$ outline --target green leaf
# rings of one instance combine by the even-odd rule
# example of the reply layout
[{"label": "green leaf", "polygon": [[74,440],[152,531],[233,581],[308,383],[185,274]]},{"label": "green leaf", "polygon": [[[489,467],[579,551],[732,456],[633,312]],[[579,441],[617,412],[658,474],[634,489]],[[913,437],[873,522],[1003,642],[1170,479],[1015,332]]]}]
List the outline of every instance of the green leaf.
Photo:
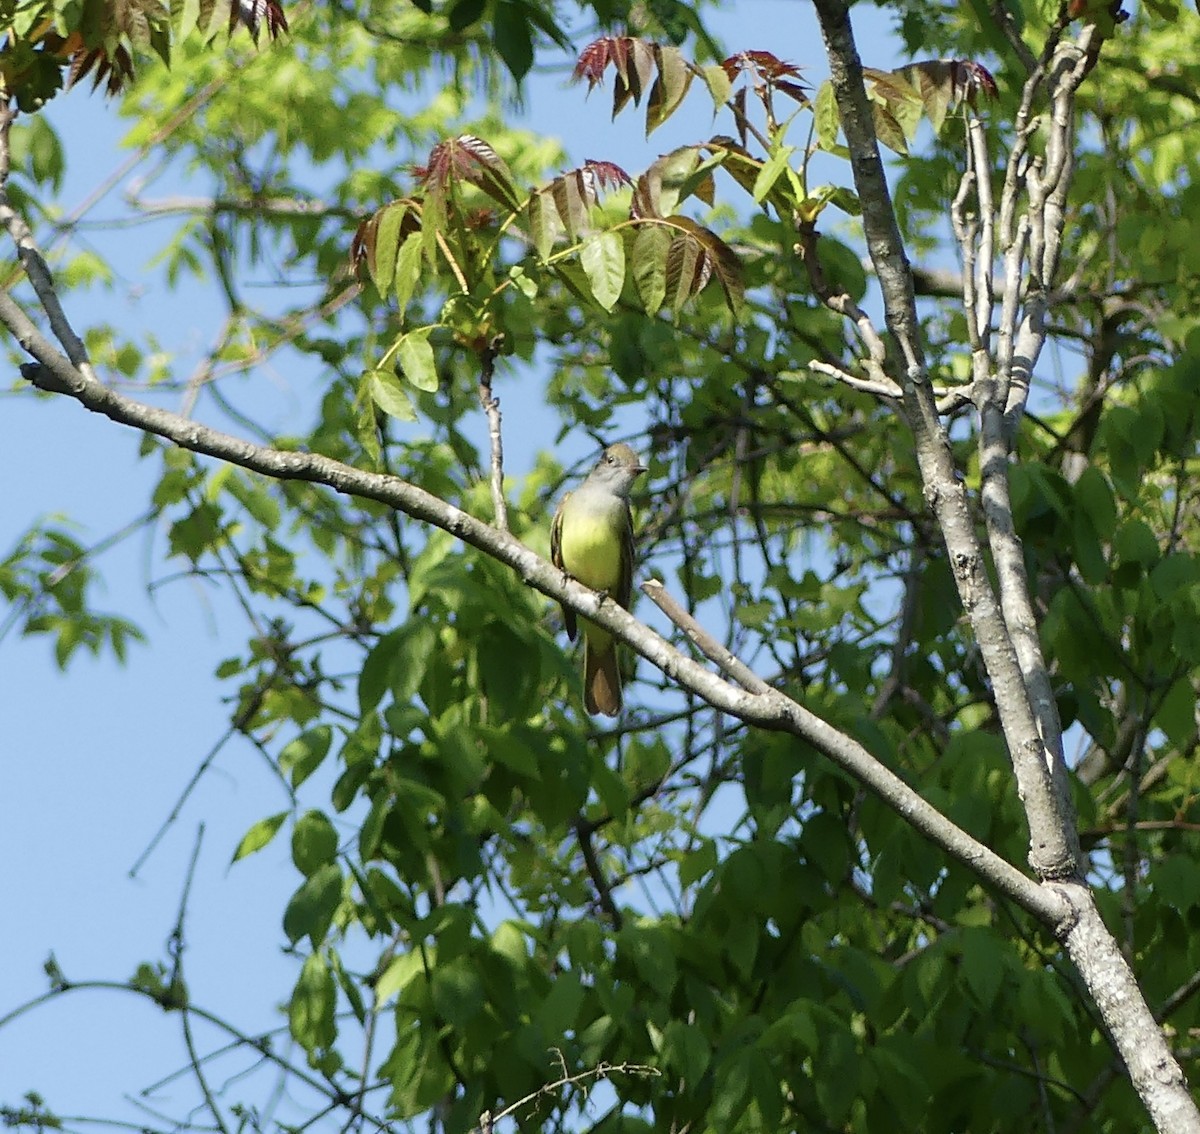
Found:
[{"label": "green leaf", "polygon": [[712,1046],[700,1029],[678,1020],[671,1020],[664,1030],[661,1048],[661,1055],[666,1065],[688,1084],[700,1083],[713,1055]]},{"label": "green leaf", "polygon": [[1114,496],[1106,478],[1095,465],[1089,465],[1080,476],[1073,487],[1076,503],[1087,515],[1095,532],[1100,539],[1107,541],[1111,539],[1116,528],[1117,514]]},{"label": "green leaf", "polygon": [[426,948],[424,959],[421,950],[414,949],[396,957],[389,963],[376,984],[376,995],[377,1003],[382,1005],[402,992],[414,978],[424,973],[426,960],[432,964],[436,956],[436,949]]},{"label": "green leaf", "polygon": [[1008,954],[1001,946],[997,938],[988,930],[981,928],[969,928],[960,931],[961,961],[966,982],[979,1009],[987,1014],[992,1011],[1003,984]]},{"label": "green leaf", "polygon": [[284,913],[283,926],[289,941],[294,945],[303,937],[308,936],[314,948],[319,948],[330,928],[334,915],[341,900],[343,888],[343,875],[336,864],[330,863],[317,869],[301,886],[292,897]]},{"label": "green leaf", "polygon": [[1144,569],[1152,568],[1158,561],[1161,554],[1158,541],[1150,527],[1144,521],[1135,518],[1126,521],[1117,529],[1114,539],[1114,550],[1118,559],[1123,563],[1136,564]]},{"label": "green leaf", "polygon": [[330,947],[327,951],[330,966],[336,979],[338,985],[350,1006],[360,1026],[366,1025],[367,1012],[356,976],[347,973],[342,963],[340,954]]},{"label": "green leaf", "polygon": [[840,117],[832,84],[827,79],[818,89],[814,104],[814,121],[818,143],[823,151],[832,152],[837,149],[837,138],[840,127]]},{"label": "green leaf", "polygon": [[529,234],[538,255],[544,262],[551,254],[555,238],[562,227],[553,197],[545,189],[531,194],[527,208],[527,222]]},{"label": "green leaf", "polygon": [[336,1039],[335,1009],[336,1003],[336,987],[334,977],[325,959],[318,953],[313,953],[306,959],[293,992],[289,1007],[289,1029],[294,1040],[311,1056],[316,1052],[331,1049]]},{"label": "green leaf", "polygon": [[1200,866],[1181,855],[1172,855],[1150,867],[1148,882],[1166,907],[1185,913],[1200,904]]},{"label": "green leaf", "polygon": [[368,262],[372,279],[381,295],[386,295],[390,289],[395,276],[402,223],[408,211],[407,203],[394,202],[380,211],[375,235],[374,256]]},{"label": "green leaf", "polygon": [[455,0],[449,7],[448,16],[448,23],[451,30],[457,32],[465,31],[481,19],[486,8],[485,0]]},{"label": "green leaf", "polygon": [[585,997],[585,990],[578,973],[567,969],[556,976],[547,995],[536,1008],[536,1018],[543,1028],[547,1036],[562,1036],[573,1032],[577,1026],[581,1007]]},{"label": "green leaf", "polygon": [[791,158],[796,151],[794,146],[781,145],[774,148],[767,161],[760,170],[752,188],[752,196],[756,202],[761,203],[771,191],[779,177],[789,166]]},{"label": "green leaf", "polygon": [[279,756],[279,766],[281,773],[290,777],[293,788],[299,787],[320,765],[330,750],[333,735],[330,726],[320,725],[306,731],[286,745]]},{"label": "green leaf", "polygon": [[439,381],[433,349],[429,342],[430,328],[421,328],[406,335],[400,340],[396,352],[398,363],[406,379],[414,386],[422,391],[432,393],[439,389]]},{"label": "green leaf", "polygon": [[714,64],[703,67],[702,75],[713,101],[715,113],[721,111],[729,99],[732,88],[732,83],[724,68],[718,64]]},{"label": "green leaf", "polygon": [[[396,257],[394,281],[396,297],[402,320],[414,292],[422,281],[422,240],[420,232],[411,232],[404,240]],[[387,412],[393,412],[385,407],[380,406]]]},{"label": "green leaf", "polygon": [[519,81],[528,73],[532,66],[534,57],[532,34],[528,10],[525,5],[511,0],[497,0],[494,19],[494,42],[498,53],[514,78]]},{"label": "green leaf", "polygon": [[284,811],[263,819],[253,824],[240,841],[231,861],[236,862],[262,849],[270,843],[287,818],[288,812]]},{"label": "green leaf", "polygon": [[717,864],[717,849],[712,840],[706,839],[699,844],[698,848],[686,854],[679,865],[680,884],[685,887],[690,887],[713,871]]},{"label": "green leaf", "polygon": [[380,1078],[391,1085],[391,1092],[388,1101],[391,1119],[402,1121],[415,1118],[429,1109],[455,1089],[456,1081],[452,1069],[447,1066],[440,1053],[443,1041],[436,1031],[415,1020],[411,1025],[399,1031],[395,1045],[379,1071]]},{"label": "green leaf", "polygon": [[1096,585],[1106,582],[1108,577],[1108,565],[1103,544],[1093,525],[1091,517],[1086,511],[1081,510],[1074,513],[1072,518],[1073,554],[1081,576],[1086,583]]},{"label": "green leaf", "polygon": [[638,226],[634,242],[634,257],[631,264],[634,286],[647,314],[654,314],[662,305],[667,293],[667,251],[671,246],[671,234],[659,224],[646,223]]},{"label": "green leaf", "polygon": [[638,975],[659,995],[668,998],[674,988],[678,973],[674,952],[666,930],[649,919],[627,922],[617,934],[616,945],[619,960],[631,963]]},{"label": "green leaf", "polygon": [[333,825],[326,815],[316,810],[310,810],[301,816],[294,827],[292,837],[292,853],[293,861],[299,870],[307,876],[311,876],[321,867],[333,861],[337,853],[338,839]]},{"label": "green leaf", "polygon": [[484,1007],[484,990],[475,959],[464,957],[453,962],[440,964],[433,970],[432,997],[435,1008],[439,1015],[457,1029],[462,1030],[469,1026]]},{"label": "green leaf", "polygon": [[223,542],[221,509],[210,503],[202,503],[192,510],[188,516],[171,525],[168,540],[171,555],[182,555],[194,562],[198,561],[206,552]]},{"label": "green leaf", "polygon": [[363,379],[372,402],[386,414],[404,422],[417,422],[417,415],[408,391],[394,371],[382,369],[371,369],[364,374]]},{"label": "green leaf", "polygon": [[580,253],[581,264],[590,284],[593,295],[604,310],[611,311],[620,297],[624,282],[625,270],[625,254],[623,242],[618,234],[610,232],[602,232],[589,237],[584,243]]},{"label": "green leaf", "polygon": [[647,136],[670,117],[682,102],[690,86],[693,75],[677,48],[669,45],[656,44],[654,50],[658,73],[650,92],[647,102],[645,131]]},{"label": "green leaf", "polygon": [[1181,749],[1189,746],[1196,729],[1196,695],[1190,678],[1184,677],[1174,682],[1154,716],[1154,721],[1163,731],[1171,742]]}]

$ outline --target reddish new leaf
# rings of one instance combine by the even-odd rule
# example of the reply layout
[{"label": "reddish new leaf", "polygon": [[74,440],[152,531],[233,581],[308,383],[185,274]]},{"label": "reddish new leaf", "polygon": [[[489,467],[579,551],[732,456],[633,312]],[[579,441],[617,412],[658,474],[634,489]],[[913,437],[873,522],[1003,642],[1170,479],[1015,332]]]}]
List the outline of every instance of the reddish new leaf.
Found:
[{"label": "reddish new leaf", "polygon": [[782,79],[799,79],[802,73],[798,66],[784,62],[772,53],[765,51],[743,51],[730,56],[722,62],[722,66],[732,82],[740,72],[751,74],[766,82],[775,83]]},{"label": "reddish new leaf", "polygon": [[87,50],[80,49],[71,55],[67,73],[66,84],[67,88],[74,86],[94,70],[92,85],[93,92],[104,84],[106,96],[114,96],[121,92],[126,82],[133,80],[134,70],[132,58],[124,46],[117,46],[110,54],[102,48]]},{"label": "reddish new leaf", "polygon": [[577,169],[557,177],[548,188],[564,229],[572,239],[586,228],[589,210],[596,200],[594,178],[586,176],[584,170]]},{"label": "reddish new leaf", "polygon": [[800,83],[796,83],[788,81],[782,81],[774,83],[775,89],[788,96],[801,105],[808,105],[808,92],[809,88]]},{"label": "reddish new leaf", "polygon": [[586,229],[590,210],[595,205],[602,190],[633,184],[631,178],[620,166],[612,162],[589,159],[582,165],[559,176],[535,196],[543,203],[535,206],[532,198],[530,211],[531,231],[536,246],[544,258],[553,239],[551,223],[543,211],[544,204],[552,200],[562,227],[573,239]]},{"label": "reddish new leaf", "polygon": [[674,111],[690,83],[691,72],[674,46],[661,46],[632,36],[610,36],[593,41],[580,54],[573,73],[574,80],[587,79],[589,91],[603,81],[604,72],[611,65],[616,73],[613,92],[613,118],[630,102],[638,106],[644,94],[651,92],[647,121],[647,134]]},{"label": "reddish new leaf", "polygon": [[280,34],[289,30],[286,14],[278,0],[234,0],[230,10],[230,31],[240,23],[248,28],[256,44],[258,43],[260,27],[265,23],[271,40],[277,39]]},{"label": "reddish new leaf", "polygon": [[667,253],[666,264],[666,289],[673,308],[678,311],[685,302],[700,291],[714,274],[721,285],[730,308],[736,315],[744,300],[745,288],[741,265],[731,248],[712,231],[685,217],[672,217],[662,222],[675,233]]},{"label": "reddish new leaf", "polygon": [[427,189],[435,193],[444,192],[454,180],[462,180],[474,185],[508,209],[516,209],[519,205],[519,197],[507,165],[487,142],[473,135],[463,135],[439,143],[431,150],[427,165],[417,171]]},{"label": "reddish new leaf", "polygon": [[612,58],[613,44],[616,37],[604,37],[589,44],[581,51],[573,72],[573,80],[587,79],[589,92],[603,81],[604,72]]},{"label": "reddish new leaf", "polygon": [[744,302],[745,288],[742,266],[733,250],[714,232],[685,217],[671,218],[670,224],[685,233],[700,246],[706,261],[704,268],[704,284],[714,273],[721,285],[731,310],[736,314]]},{"label": "reddish new leaf", "polygon": [[614,83],[613,118],[631,101],[637,106],[650,82],[656,65],[654,44],[627,37],[621,41],[622,47],[618,57],[619,65],[617,78]]},{"label": "reddish new leaf", "polygon": [[906,156],[908,152],[907,140],[904,131],[896,117],[888,107],[878,102],[872,101],[871,107],[875,132],[878,141],[902,156]]},{"label": "reddish new leaf", "polygon": [[901,103],[917,100],[936,131],[940,131],[949,108],[962,100],[975,107],[979,95],[993,99],[998,93],[995,80],[989,71],[980,64],[966,60],[927,60],[908,65],[896,71],[881,71],[864,67],[864,75],[870,82],[875,93],[883,98],[893,116],[902,122],[905,117]]},{"label": "reddish new leaf", "polygon": [[686,233],[681,233],[674,238],[669,246],[666,261],[666,275],[667,293],[670,298],[672,308],[677,314],[688,301],[702,289],[711,274],[711,265],[700,244]]},{"label": "reddish new leaf", "polygon": [[598,189],[615,189],[624,186],[632,186],[633,182],[629,174],[621,167],[613,162],[595,159],[585,159],[582,168],[589,173]]}]

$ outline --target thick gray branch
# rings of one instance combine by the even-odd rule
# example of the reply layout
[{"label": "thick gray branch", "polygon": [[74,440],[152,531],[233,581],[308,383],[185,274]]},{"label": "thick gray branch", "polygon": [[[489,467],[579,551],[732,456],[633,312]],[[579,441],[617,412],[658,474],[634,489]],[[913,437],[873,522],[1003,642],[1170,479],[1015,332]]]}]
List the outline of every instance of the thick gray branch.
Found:
[{"label": "thick gray branch", "polygon": [[856,189],[861,200],[867,245],[883,294],[887,324],[904,362],[904,409],[912,430],[926,495],[945,540],[959,595],[975,633],[989,678],[1030,826],[1030,863],[1043,878],[1078,876],[1081,866],[1070,798],[1054,789],[1045,752],[1021,669],[998,603],[987,576],[983,551],[977,538],[964,487],[957,474],[924,363],[912,278],[890,199],[858,57],[843,0],[815,0],[830,62],[831,78],[849,151]]},{"label": "thick gray branch", "polygon": [[1185,1078],[1166,1041],[1162,1029],[1149,1008],[1128,963],[1102,919],[1089,889],[1080,883],[1065,883],[1054,886],[1071,907],[1072,915],[1060,937],[1106,1023],[1112,1041],[1125,1064],[1133,1086],[1145,1104],[1157,1130],[1174,1134],[1200,1134],[1200,1116]]},{"label": "thick gray branch", "polygon": [[738,688],[686,656],[615,603],[580,584],[511,536],[412,484],[395,477],[362,471],[318,454],[282,451],[260,446],[207,427],[179,415],[126,398],[79,371],[43,337],[8,294],[0,293],[0,320],[39,362],[25,371],[38,388],[72,397],[86,408],[115,421],[161,437],[191,451],[235,464],[269,477],[324,484],[341,493],[380,502],[412,518],[436,526],[515,570],[526,584],[608,629],[668,676],[715,707],[751,725],[792,734],[813,746],[879,795],[920,832],[1044,923],[1054,928],[1066,912],[1056,894],[1033,881],[946,818],[856,742],[775,689],[756,694]]}]

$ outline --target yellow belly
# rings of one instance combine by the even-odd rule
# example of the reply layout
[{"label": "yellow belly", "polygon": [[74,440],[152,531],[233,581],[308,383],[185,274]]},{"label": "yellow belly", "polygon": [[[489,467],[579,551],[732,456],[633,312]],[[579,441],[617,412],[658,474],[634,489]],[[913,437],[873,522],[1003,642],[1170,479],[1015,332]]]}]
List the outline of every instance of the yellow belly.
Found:
[{"label": "yellow belly", "polygon": [[566,571],[580,582],[594,590],[615,592],[621,583],[622,538],[620,521],[624,517],[618,516],[614,525],[614,518],[579,520],[563,525],[561,549],[562,562]]}]

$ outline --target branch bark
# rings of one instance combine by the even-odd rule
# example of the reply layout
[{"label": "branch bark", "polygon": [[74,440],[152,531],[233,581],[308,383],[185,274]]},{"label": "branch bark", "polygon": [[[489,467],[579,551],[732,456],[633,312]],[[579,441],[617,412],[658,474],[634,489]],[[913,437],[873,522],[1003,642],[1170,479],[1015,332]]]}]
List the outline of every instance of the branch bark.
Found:
[{"label": "branch bark", "polygon": [[976,533],[963,481],[958,476],[925,365],[911,272],[894,213],[876,138],[862,71],[844,0],[815,0],[829,59],[832,83],[850,155],[855,184],[862,206],[868,249],[881,286],[887,326],[905,367],[898,379],[904,391],[903,408],[913,434],[926,497],[945,540],[959,595],[978,641],[981,654],[993,686],[995,701],[1029,824],[1031,865],[1042,879],[1079,877],[1081,865],[1070,796],[1054,782],[1027,688],[999,604],[987,576],[984,553]]},{"label": "branch bark", "polygon": [[[1096,28],[1085,25],[1077,43],[1060,43],[1057,26],[1024,91],[1000,212],[999,236],[1005,251],[1004,300],[996,361],[985,342],[991,299],[989,278],[996,249],[981,133],[967,135],[977,202],[989,214],[982,225],[964,223],[961,203],[967,183],[955,201],[955,232],[970,244],[964,251],[964,301],[972,338],[973,380],[979,412],[984,516],[1000,589],[999,603],[983,568],[983,555],[926,374],[911,275],[891,204],[844,0],[814,0],[830,60],[832,82],[849,150],[871,258],[882,287],[888,329],[905,364],[903,408],[913,432],[926,495],[944,537],[962,602],[980,644],[1030,828],[1032,866],[1064,900],[1072,913],[1056,930],[1098,1009],[1134,1086],[1159,1130],[1200,1132],[1200,1116],[1183,1075],[1113,935],[1106,928],[1082,875],[1083,863],[1062,755],[1061,732],[1046,667],[1041,655],[1019,539],[1013,527],[1007,477],[1011,443],[1027,397],[1034,362],[1045,341],[1046,297],[1059,261],[1065,201],[1073,167],[1074,93],[1096,60]],[[1025,148],[1032,127],[1034,98],[1043,79],[1048,86],[1053,120],[1044,163],[1027,162]],[[1020,188],[1028,191],[1028,211],[1017,215]]]},{"label": "branch bark", "polygon": [[25,368],[27,378],[42,390],[72,397],[87,409],[112,420],[161,437],[181,447],[277,479],[325,484],[339,493],[380,502],[412,518],[433,525],[514,569],[526,584],[607,629],[678,684],[744,723],[790,734],[806,742],[855,777],[947,853],[1053,930],[1068,914],[1059,895],[1032,880],[945,817],[858,743],[774,688],[756,694],[738,688],[685,655],[610,599],[571,579],[514,537],[400,478],[360,470],[319,454],[281,451],[242,440],[166,410],[123,396],[75,368],[37,329],[8,294],[0,292],[0,319],[38,362]]}]

